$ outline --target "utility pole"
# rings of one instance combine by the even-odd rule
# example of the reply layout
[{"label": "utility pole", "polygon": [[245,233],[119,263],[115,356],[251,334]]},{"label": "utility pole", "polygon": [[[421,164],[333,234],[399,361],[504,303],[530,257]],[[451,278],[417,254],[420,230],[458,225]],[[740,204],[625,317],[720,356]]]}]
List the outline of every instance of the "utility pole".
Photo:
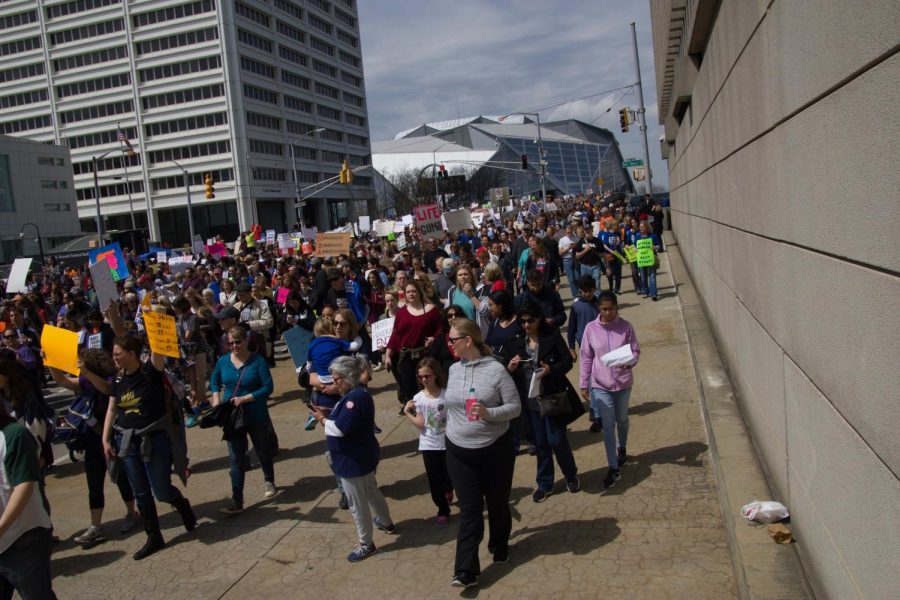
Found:
[{"label": "utility pole", "polygon": [[634,56],[637,79],[636,83],[639,99],[639,108],[637,112],[639,127],[643,149],[646,172],[647,194],[652,193],[652,184],[648,145],[647,138],[647,129],[645,115],[645,110],[641,79],[635,22],[631,22],[631,26],[633,37]]}]

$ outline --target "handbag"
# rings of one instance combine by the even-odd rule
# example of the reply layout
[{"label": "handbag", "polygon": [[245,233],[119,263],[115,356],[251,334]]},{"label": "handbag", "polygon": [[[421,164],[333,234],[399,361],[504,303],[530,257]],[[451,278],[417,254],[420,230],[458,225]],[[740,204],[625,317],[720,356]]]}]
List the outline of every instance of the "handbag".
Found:
[{"label": "handbag", "polygon": [[538,397],[537,401],[539,405],[539,416],[542,418],[550,416],[557,416],[566,415],[572,412],[572,406],[569,400],[567,389],[559,392]]}]

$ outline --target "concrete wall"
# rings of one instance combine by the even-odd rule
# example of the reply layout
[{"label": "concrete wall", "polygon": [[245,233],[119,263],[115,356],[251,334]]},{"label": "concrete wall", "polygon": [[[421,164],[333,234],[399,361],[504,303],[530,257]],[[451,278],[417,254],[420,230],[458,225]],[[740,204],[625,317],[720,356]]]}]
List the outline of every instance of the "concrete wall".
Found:
[{"label": "concrete wall", "polygon": [[[823,598],[894,598],[900,589],[900,220],[900,58],[897,54],[900,26],[900,4],[894,0],[857,1],[722,0],[702,60],[688,111],[683,117],[668,156],[674,233],[710,318],[776,496],[789,507],[800,552],[816,593]],[[667,44],[671,2],[652,0],[655,45]]]}]

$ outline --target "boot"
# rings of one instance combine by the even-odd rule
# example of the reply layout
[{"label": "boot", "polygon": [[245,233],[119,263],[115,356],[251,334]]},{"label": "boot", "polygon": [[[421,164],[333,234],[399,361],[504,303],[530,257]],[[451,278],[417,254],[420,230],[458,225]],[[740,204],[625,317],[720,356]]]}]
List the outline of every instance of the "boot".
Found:
[{"label": "boot", "polygon": [[183,522],[186,531],[191,532],[196,526],[197,520],[188,499],[183,496],[179,499],[171,504],[179,513]]},{"label": "boot", "polygon": [[144,528],[147,535],[147,540],[142,548],[137,551],[133,556],[134,560],[140,560],[153,554],[164,547],[165,543],[160,530],[159,520],[155,503],[143,505],[137,505],[144,524]]}]

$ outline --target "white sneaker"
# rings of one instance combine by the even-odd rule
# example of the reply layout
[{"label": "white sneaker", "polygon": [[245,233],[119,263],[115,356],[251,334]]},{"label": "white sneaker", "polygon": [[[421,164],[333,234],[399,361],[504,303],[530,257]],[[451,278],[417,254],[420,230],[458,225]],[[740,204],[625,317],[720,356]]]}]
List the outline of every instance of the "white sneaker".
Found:
[{"label": "white sneaker", "polygon": [[77,543],[84,544],[94,544],[104,542],[108,539],[102,529],[102,528],[92,525],[81,534],[72,539]]},{"label": "white sneaker", "polygon": [[265,482],[264,487],[265,491],[264,492],[264,498],[268,499],[272,498],[277,495],[278,491],[273,482]]}]

